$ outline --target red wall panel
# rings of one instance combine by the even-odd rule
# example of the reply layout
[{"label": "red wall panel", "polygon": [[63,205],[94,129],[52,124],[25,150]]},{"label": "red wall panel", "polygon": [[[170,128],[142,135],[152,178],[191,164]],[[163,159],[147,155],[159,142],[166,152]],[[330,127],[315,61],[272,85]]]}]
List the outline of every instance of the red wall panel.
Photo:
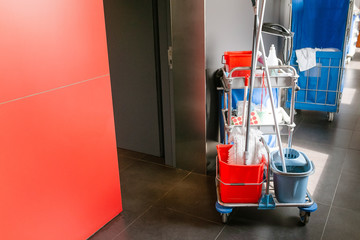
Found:
[{"label": "red wall panel", "polygon": [[35,0],[31,1],[23,0],[0,0],[0,51],[1,55],[0,74],[0,102],[29,95],[35,93],[104,75],[108,73],[108,60],[106,47],[105,27],[102,0]]},{"label": "red wall panel", "polygon": [[16,0],[10,1],[0,0],[0,88],[0,227],[1,239],[85,239],[122,211],[110,83],[108,68],[104,18],[102,0],[32,0]]}]

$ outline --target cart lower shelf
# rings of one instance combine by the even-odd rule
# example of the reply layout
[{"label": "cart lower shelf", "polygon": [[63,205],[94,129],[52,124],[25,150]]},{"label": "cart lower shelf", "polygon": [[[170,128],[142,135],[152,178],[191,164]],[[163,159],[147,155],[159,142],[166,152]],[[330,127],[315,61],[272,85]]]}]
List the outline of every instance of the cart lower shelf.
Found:
[{"label": "cart lower shelf", "polygon": [[[227,223],[233,208],[240,207],[256,207],[260,210],[265,210],[274,209],[277,207],[299,207],[299,215],[301,223],[305,225],[309,222],[310,213],[317,210],[317,204],[313,200],[310,193],[307,191],[306,193],[305,202],[293,203],[281,203],[276,199],[275,194],[274,188],[272,187],[269,190],[269,194],[267,194],[264,188],[262,192],[262,197],[260,198],[258,203],[225,203],[221,201],[219,183],[218,179],[215,179],[216,183],[217,196],[216,209],[220,214],[222,219],[222,223]],[[272,181],[270,181],[270,187],[272,185]]]}]

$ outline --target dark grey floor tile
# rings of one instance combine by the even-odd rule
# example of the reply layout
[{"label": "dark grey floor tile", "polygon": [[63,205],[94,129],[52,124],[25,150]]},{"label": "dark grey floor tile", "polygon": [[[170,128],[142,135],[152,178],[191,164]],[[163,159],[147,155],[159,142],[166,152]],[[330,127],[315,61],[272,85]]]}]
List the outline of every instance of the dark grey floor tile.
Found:
[{"label": "dark grey floor tile", "polygon": [[334,203],[333,201],[333,206],[344,208],[356,211],[360,213],[360,192],[358,191],[358,187],[360,183],[360,179],[358,174],[354,174],[343,170],[335,196]]},{"label": "dark grey floor tile", "polygon": [[128,228],[115,238],[115,240],[125,240],[129,239],[138,240],[177,240],[185,240],[189,239],[194,240],[205,240],[214,239],[216,237],[223,227],[222,225],[213,223],[168,209],[160,208],[151,208],[148,212],[137,220]]},{"label": "dark grey floor tile", "polygon": [[327,125],[323,124],[324,125],[318,124],[314,124],[302,122],[296,131],[294,135],[294,141],[298,140],[310,142],[314,144],[324,144],[333,146],[337,147],[348,148],[350,144],[352,131],[343,129],[336,128],[332,128]]},{"label": "dark grey floor tile", "polygon": [[[278,208],[274,210],[258,210],[255,208],[237,208],[230,217],[228,225],[220,235],[220,237],[225,236],[232,236],[236,240],[235,236],[239,233],[246,237],[248,233],[250,237],[249,239],[256,239],[256,236],[259,236],[259,239],[320,239],[325,224],[329,209],[329,206],[318,204],[318,211],[311,213],[311,214],[309,223],[305,226],[302,225],[299,219],[299,209],[295,207]],[[239,234],[239,240],[241,235]]]},{"label": "dark grey floor tile", "polygon": [[127,227],[129,226],[129,224],[137,218],[139,214],[136,214],[130,211],[124,211],[121,213],[111,221],[108,223],[90,238],[88,239],[91,240],[108,240],[112,239],[116,236]]},{"label": "dark grey floor tile", "polygon": [[302,113],[301,114],[301,110],[295,110],[294,121],[296,125],[296,126],[300,126],[299,125],[304,119],[304,117]]},{"label": "dark grey floor tile", "polygon": [[314,163],[315,167],[315,172],[309,176],[308,189],[312,195],[315,201],[325,204],[330,205],[334,196],[336,187],[340,176],[342,167],[347,153],[346,149],[339,148],[330,146],[329,145],[315,144],[305,141],[294,141],[293,148],[302,152]]},{"label": "dark grey floor tile", "polygon": [[[303,120],[302,121],[301,123],[307,124],[318,125],[322,127],[323,128],[336,128],[348,130],[355,130],[357,126],[357,123],[360,117],[360,112],[347,110],[345,110],[350,108],[348,107],[344,108],[344,110],[341,106],[340,109],[339,113],[335,113],[333,122],[328,121],[328,119],[327,112],[317,111],[301,110],[297,110],[298,114],[297,115],[301,116]],[[359,106],[355,106],[356,109]],[[344,104],[340,105],[343,106]]]},{"label": "dark grey floor tile", "polygon": [[150,162],[164,165],[165,163],[165,162],[164,158],[150,155],[148,155],[147,154],[140,159],[146,161]]},{"label": "dark grey floor tile", "polygon": [[[357,79],[355,78],[360,75],[360,70],[352,68],[353,62],[352,62],[347,65],[346,70],[344,73],[345,82],[345,86],[349,87],[353,86],[350,84],[354,82],[353,79]],[[359,87],[360,89],[360,86]]]},{"label": "dark grey floor tile", "polygon": [[138,161],[137,159],[124,156],[118,156],[119,170],[120,173],[129,167],[135,162]]},{"label": "dark grey floor tile", "polygon": [[357,121],[356,128],[355,126],[355,131],[360,131],[360,116]]},{"label": "dark grey floor tile", "polygon": [[352,150],[348,150],[347,153],[344,163],[343,168],[344,171],[360,175],[360,151]]},{"label": "dark grey floor tile", "polygon": [[216,240],[237,240],[241,239],[254,240],[262,240],[267,238],[260,237],[260,236],[256,234],[245,230],[241,227],[236,226],[232,226],[226,225],[223,231]]},{"label": "dark grey floor tile", "polygon": [[360,92],[350,100],[350,96],[348,102],[351,102],[351,104],[346,104],[346,102],[342,102],[340,105],[339,110],[339,114],[360,114],[360,106],[358,103],[360,100]]},{"label": "dark grey floor tile", "polygon": [[356,150],[360,150],[360,131],[354,131],[352,134],[350,145],[350,147],[348,148]]},{"label": "dark grey floor tile", "polygon": [[150,155],[132,151],[124,149],[118,148],[118,153],[119,159],[127,159],[132,160],[130,159],[142,160],[155,163],[164,165],[165,163],[164,158]]},{"label": "dark grey floor tile", "polygon": [[[344,84],[346,88],[349,88],[360,89],[360,80],[359,82],[360,70],[358,69],[346,69],[344,76],[345,76],[345,84]],[[355,64],[358,66],[360,66],[360,63],[358,62]]]},{"label": "dark grey floor tile", "polygon": [[137,161],[120,174],[120,180],[121,182],[123,206],[124,210],[129,210],[135,212],[141,212],[148,208],[153,203],[158,200],[178,182],[185,177],[189,172],[182,170],[145,162],[141,161]]},{"label": "dark grey floor tile", "polygon": [[357,112],[356,114],[352,113],[344,113],[344,114],[339,112],[338,114],[335,114],[334,121],[329,124],[331,124],[330,127],[335,128],[350,130],[352,130],[352,131],[356,129],[358,120],[360,119],[360,116]]},{"label": "dark grey floor tile", "polygon": [[300,117],[300,115],[304,123],[310,123],[314,124],[321,123],[321,125],[331,126],[331,122],[328,121],[327,114],[326,112],[317,111],[303,110],[296,110],[298,116]]},{"label": "dark grey floor tile", "polygon": [[325,230],[323,238],[325,240],[337,240],[342,239],[351,240],[355,240],[359,239],[360,233],[360,229],[358,225],[360,221],[360,213],[345,209],[334,207],[332,207],[330,215]]},{"label": "dark grey floor tile", "polygon": [[187,178],[180,183],[173,189],[162,199],[158,202],[156,204],[157,207],[167,208],[172,209],[183,212],[206,219],[217,222],[221,221],[220,215],[218,213],[215,209],[216,197],[215,178],[199,174],[191,173]]},{"label": "dark grey floor tile", "polygon": [[139,159],[143,158],[146,154],[133,151],[125,149],[119,148],[118,149],[118,156],[123,156],[131,158]]}]

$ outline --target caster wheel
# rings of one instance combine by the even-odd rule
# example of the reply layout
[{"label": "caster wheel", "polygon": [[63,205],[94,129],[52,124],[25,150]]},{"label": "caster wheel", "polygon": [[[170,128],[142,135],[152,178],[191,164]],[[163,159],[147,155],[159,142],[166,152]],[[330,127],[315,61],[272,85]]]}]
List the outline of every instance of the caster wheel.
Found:
[{"label": "caster wheel", "polygon": [[333,112],[329,112],[328,115],[328,121],[331,122],[335,119],[334,118],[335,113]]},{"label": "caster wheel", "polygon": [[300,211],[300,220],[303,225],[306,225],[309,221],[310,216],[310,212]]},{"label": "caster wheel", "polygon": [[228,222],[230,214],[231,213],[223,213],[222,215],[221,213],[222,221],[224,224]]},{"label": "caster wheel", "polygon": [[229,207],[227,207],[220,205],[217,201],[215,205],[216,206],[216,210],[220,213],[222,220],[223,223],[227,223],[231,212],[233,211],[233,208]]}]

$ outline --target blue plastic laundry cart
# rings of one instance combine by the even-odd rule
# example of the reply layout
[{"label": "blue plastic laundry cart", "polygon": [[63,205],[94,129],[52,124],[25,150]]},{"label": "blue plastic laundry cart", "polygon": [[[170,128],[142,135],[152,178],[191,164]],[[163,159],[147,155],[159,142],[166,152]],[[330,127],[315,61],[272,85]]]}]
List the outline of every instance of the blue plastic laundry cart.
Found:
[{"label": "blue plastic laundry cart", "polygon": [[[299,75],[298,84],[300,90],[296,92],[295,103],[295,109],[310,110],[327,112],[329,121],[334,120],[334,115],[339,109],[344,82],[343,81],[343,75],[346,53],[346,46],[350,33],[352,18],[353,1],[345,0],[292,0],[292,32],[294,32],[293,52],[291,61],[291,65],[297,69]],[[338,49],[335,51],[316,51],[316,66],[300,73],[296,60],[295,50],[303,48],[317,48],[321,49],[328,48]],[[286,106],[290,107],[291,88],[288,92]]]}]

